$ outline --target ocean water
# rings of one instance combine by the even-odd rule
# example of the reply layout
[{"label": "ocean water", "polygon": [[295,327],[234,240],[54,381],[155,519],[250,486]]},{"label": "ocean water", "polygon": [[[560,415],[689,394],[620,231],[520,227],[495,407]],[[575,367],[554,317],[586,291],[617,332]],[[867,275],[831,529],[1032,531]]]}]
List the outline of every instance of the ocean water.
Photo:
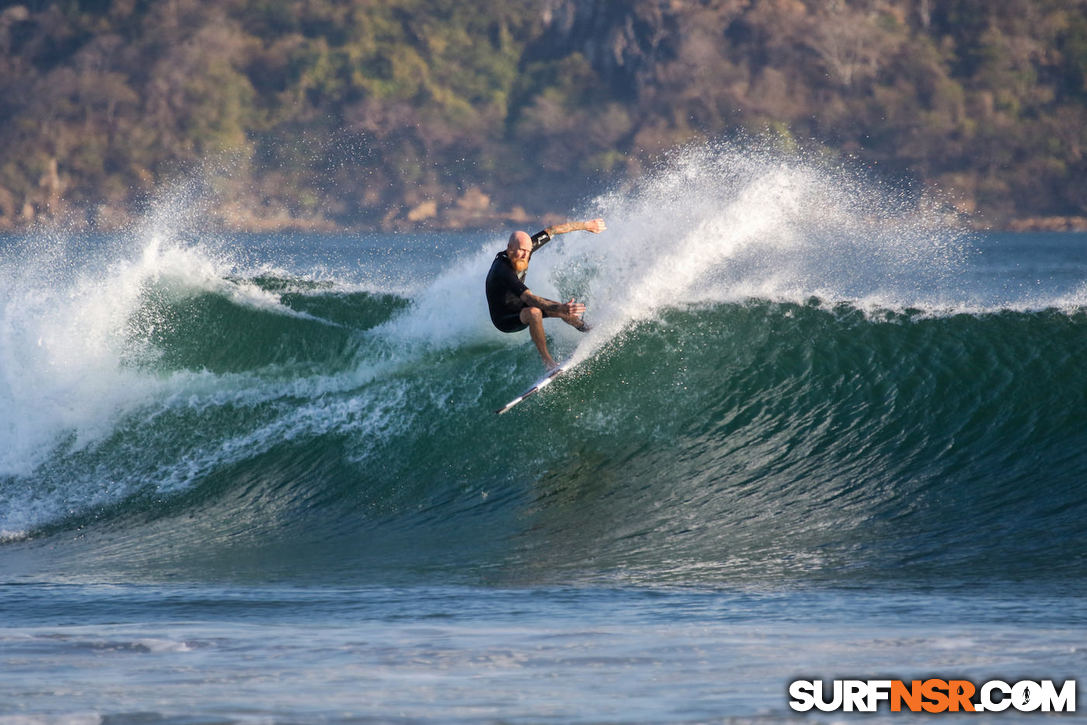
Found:
[{"label": "ocean water", "polygon": [[[977,233],[855,172],[720,146],[681,153],[639,184],[591,199],[571,217],[604,216],[608,232],[564,235],[535,255],[527,281],[538,294],[586,301],[590,334],[547,323],[553,352],[578,361],[574,371],[503,417],[492,412],[543,372],[527,334],[503,335],[490,328],[482,278],[509,233],[232,236],[206,231],[192,198],[164,198],[139,227],[115,236],[40,232],[0,241],[0,723],[433,722],[905,722],[931,719],[902,713],[797,713],[789,708],[788,684],[797,679],[1074,679],[1087,668],[1087,235]],[[1035,723],[1039,716],[1008,710],[990,721]]]}]

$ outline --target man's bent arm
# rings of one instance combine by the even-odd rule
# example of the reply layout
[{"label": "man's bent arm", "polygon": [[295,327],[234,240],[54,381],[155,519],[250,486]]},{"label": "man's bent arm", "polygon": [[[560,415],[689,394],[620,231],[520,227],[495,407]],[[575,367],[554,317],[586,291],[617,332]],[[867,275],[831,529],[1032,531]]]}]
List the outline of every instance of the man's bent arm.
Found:
[{"label": "man's bent arm", "polygon": [[519,298],[527,305],[541,309],[544,312],[550,314],[560,314],[563,310],[564,304],[559,302],[555,301],[535,295],[530,291],[526,290]]}]

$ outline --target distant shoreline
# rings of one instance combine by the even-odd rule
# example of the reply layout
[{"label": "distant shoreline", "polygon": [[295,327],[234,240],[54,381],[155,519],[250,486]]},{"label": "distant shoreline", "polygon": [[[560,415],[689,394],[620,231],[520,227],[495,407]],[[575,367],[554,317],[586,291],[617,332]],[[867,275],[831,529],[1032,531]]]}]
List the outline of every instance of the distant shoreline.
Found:
[{"label": "distant shoreline", "polygon": [[1051,217],[1030,217],[1011,220],[1002,231],[1021,232],[1087,232],[1087,217],[1077,216],[1055,216]]}]

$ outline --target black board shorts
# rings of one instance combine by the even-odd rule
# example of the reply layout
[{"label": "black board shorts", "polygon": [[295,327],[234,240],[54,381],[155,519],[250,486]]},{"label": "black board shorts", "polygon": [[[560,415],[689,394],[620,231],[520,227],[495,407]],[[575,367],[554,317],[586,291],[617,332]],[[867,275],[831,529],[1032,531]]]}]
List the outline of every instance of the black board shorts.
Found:
[{"label": "black board shorts", "polygon": [[520,311],[507,313],[499,317],[493,317],[492,321],[496,328],[501,331],[507,333],[518,332],[522,330],[527,329],[528,325],[520,321]]}]

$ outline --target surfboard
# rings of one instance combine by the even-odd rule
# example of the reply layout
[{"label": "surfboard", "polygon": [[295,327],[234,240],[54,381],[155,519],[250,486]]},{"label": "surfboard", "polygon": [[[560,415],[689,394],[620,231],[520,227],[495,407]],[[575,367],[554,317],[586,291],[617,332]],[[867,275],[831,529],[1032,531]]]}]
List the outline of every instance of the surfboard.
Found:
[{"label": "surfboard", "polygon": [[554,369],[550,371],[542,377],[517,397],[495,411],[499,415],[504,413],[549,385],[562,373],[569,369],[572,365],[572,361],[567,360]]}]

